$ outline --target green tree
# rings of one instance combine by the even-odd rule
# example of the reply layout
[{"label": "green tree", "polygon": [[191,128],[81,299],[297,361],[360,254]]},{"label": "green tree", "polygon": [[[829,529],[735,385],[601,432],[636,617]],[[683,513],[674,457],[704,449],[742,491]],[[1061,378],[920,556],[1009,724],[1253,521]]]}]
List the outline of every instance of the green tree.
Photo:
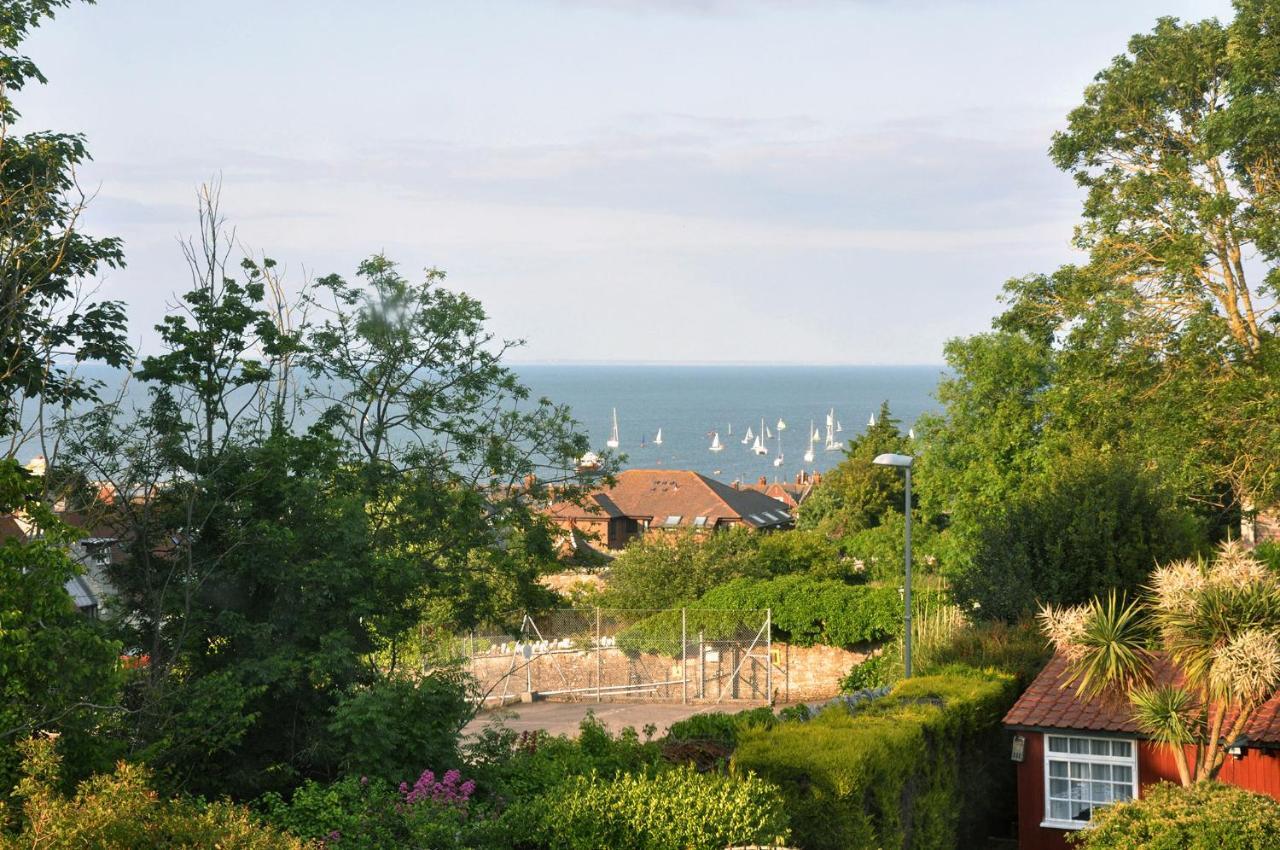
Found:
[{"label": "green tree", "polygon": [[874,466],[871,461],[882,452],[909,452],[907,437],[899,431],[899,420],[893,418],[887,401],[882,404],[875,423],[862,434],[850,441],[844,452],[844,459],[832,470],[824,474],[823,479],[801,506],[797,518],[798,528],[821,530],[834,539],[841,539],[879,524],[887,512],[896,511],[901,513],[904,503],[904,479],[897,470]]},{"label": "green tree", "polygon": [[1004,507],[979,521],[972,557],[951,563],[947,569],[956,601],[976,609],[985,617],[1013,621],[1034,611],[1040,603],[1077,604],[1110,589],[1135,591],[1144,584],[1156,562],[1193,554],[1202,536],[1194,517],[1175,506],[1168,492],[1144,470],[1122,457],[1085,452],[1069,457],[1029,481]]},{"label": "green tree", "polygon": [[602,602],[611,607],[634,609],[667,609],[690,603],[711,589],[737,577],[767,578],[769,566],[758,558],[760,539],[758,532],[743,528],[731,528],[716,532],[654,533],[635,540],[611,565],[609,580]]},{"label": "green tree", "polygon": [[12,460],[0,460],[0,516],[12,515],[31,525],[26,540],[13,536],[0,542],[0,788],[6,794],[17,780],[20,755],[15,745],[40,731],[60,732],[60,747],[70,761],[68,768],[77,774],[100,765],[106,742],[94,736],[99,727],[109,724],[120,707],[120,647],[77,610],[64,585],[82,571],[66,548],[75,536],[41,501],[42,482]]},{"label": "green tree", "polygon": [[44,404],[57,408],[94,398],[99,385],[75,373],[75,363],[97,360],[119,368],[128,361],[125,310],[120,302],[92,300],[83,283],[104,268],[119,267],[124,261],[118,238],[93,238],[79,228],[86,198],[75,182],[76,169],[90,157],[83,135],[42,131],[20,134],[13,129],[20,115],[12,98],[28,84],[47,82],[33,61],[18,52],[31,30],[70,4],[72,0],[12,0],[0,6],[0,235],[4,250],[0,250],[0,437],[9,437],[5,456],[13,456],[24,440],[39,432]]}]

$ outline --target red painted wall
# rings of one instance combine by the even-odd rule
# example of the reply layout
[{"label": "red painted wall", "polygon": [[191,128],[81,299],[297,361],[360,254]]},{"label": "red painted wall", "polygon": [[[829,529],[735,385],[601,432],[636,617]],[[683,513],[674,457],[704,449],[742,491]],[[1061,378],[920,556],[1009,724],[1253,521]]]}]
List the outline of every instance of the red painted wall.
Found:
[{"label": "red painted wall", "polygon": [[[1018,843],[1020,850],[1071,850],[1066,838],[1070,831],[1040,827],[1044,814],[1044,742],[1042,733],[1016,732],[1026,738],[1025,759],[1017,768],[1018,818]],[[1280,752],[1249,750],[1242,759],[1228,758],[1219,774],[1219,780],[1280,799]],[[1175,761],[1168,750],[1145,742],[1138,742],[1138,768],[1140,789],[1160,781],[1179,782]]]}]

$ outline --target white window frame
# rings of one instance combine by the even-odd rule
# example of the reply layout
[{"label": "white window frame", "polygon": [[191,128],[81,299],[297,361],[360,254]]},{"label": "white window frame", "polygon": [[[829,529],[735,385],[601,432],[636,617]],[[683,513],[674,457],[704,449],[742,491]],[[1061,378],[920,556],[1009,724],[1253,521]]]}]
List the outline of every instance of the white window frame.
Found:
[{"label": "white window frame", "polygon": [[[1055,761],[1070,764],[1103,764],[1129,767],[1131,778],[1131,799],[1139,799],[1138,754],[1138,743],[1136,739],[1044,732],[1043,737],[1043,780],[1044,798],[1042,827],[1069,830],[1077,830],[1087,827],[1089,821],[1055,819],[1051,816],[1050,777],[1050,762]],[[1095,755],[1088,753],[1050,752],[1050,738],[1069,740],[1098,741],[1128,743],[1130,752],[1128,757]],[[1091,802],[1090,809],[1100,808],[1106,804],[1095,806]]]}]

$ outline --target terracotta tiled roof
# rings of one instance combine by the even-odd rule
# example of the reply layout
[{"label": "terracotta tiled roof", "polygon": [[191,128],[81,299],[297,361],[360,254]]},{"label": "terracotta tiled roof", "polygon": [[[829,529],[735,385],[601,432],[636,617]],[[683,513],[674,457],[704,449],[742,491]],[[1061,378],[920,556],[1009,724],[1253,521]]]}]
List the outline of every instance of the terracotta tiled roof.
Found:
[{"label": "terracotta tiled roof", "polygon": [[[586,507],[559,502],[550,508],[552,515],[563,518],[600,518],[606,516],[624,516],[651,521],[654,526],[665,526],[668,517],[678,517],[677,527],[695,527],[697,517],[705,517],[703,527],[712,527],[722,521],[739,521],[754,527],[777,527],[791,524],[792,519],[786,507],[760,492],[739,489],[691,471],[630,469],[617,474],[615,485],[591,495]],[[593,501],[599,509],[591,510]]]},{"label": "terracotta tiled roof", "polygon": [[[1144,738],[1132,716],[1128,703],[1116,697],[1087,700],[1076,695],[1075,687],[1063,686],[1067,661],[1061,656],[1055,656],[1004,717],[1004,724],[1012,728],[1033,729],[1054,729],[1124,733]],[[1264,705],[1249,722],[1244,734],[1255,744],[1280,747],[1280,695]],[[1155,677],[1158,682],[1169,683],[1177,679],[1176,670],[1164,661],[1156,663]]]}]

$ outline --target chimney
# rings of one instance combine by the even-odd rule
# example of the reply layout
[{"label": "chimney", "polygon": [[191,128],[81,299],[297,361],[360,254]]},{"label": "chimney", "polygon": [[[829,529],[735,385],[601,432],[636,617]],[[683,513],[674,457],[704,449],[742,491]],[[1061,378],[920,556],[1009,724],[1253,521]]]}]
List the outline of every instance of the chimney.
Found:
[{"label": "chimney", "polygon": [[766,487],[768,483],[766,475],[761,475],[758,480],[758,485],[762,488]]}]

